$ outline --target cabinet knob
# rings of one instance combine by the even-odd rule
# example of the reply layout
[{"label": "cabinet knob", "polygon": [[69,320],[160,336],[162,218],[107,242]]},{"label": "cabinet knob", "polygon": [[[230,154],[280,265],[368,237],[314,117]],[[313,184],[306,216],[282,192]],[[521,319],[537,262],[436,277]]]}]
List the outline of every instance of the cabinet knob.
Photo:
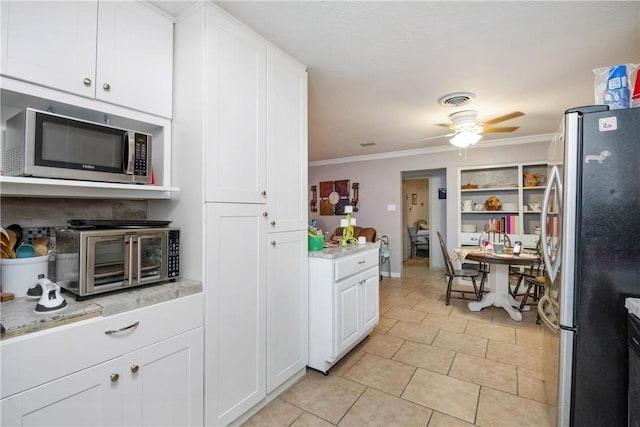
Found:
[{"label": "cabinet knob", "polygon": [[92,82],[93,81],[89,78],[84,78],[83,82],[86,87],[91,86]]},{"label": "cabinet knob", "polygon": [[108,91],[110,90],[110,85],[108,83],[104,83],[106,84],[103,84],[103,90]]},{"label": "cabinet knob", "polygon": [[276,245],[276,241],[271,241],[271,245],[274,246]]},{"label": "cabinet knob", "polygon": [[267,194],[267,193],[264,189],[261,193],[262,196],[266,196]]},{"label": "cabinet knob", "polygon": [[271,226],[275,226],[276,224],[276,222],[275,221],[271,221],[270,225],[271,223]]},{"label": "cabinet knob", "polygon": [[139,371],[139,366],[137,365],[132,365],[130,368],[131,372],[135,374],[136,373]]},{"label": "cabinet knob", "polygon": [[262,217],[266,217],[264,218],[268,217],[268,212],[264,211],[262,215],[264,216]]},{"label": "cabinet knob", "polygon": [[115,383],[116,382],[119,380],[119,374],[117,373],[112,373],[110,376],[110,378],[111,382]]}]

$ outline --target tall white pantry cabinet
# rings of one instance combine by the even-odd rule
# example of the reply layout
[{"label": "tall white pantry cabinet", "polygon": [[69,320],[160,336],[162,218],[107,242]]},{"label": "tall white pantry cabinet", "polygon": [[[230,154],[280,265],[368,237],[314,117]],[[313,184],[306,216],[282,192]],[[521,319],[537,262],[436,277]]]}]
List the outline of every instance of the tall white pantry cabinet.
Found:
[{"label": "tall white pantry cabinet", "polygon": [[179,203],[172,203],[170,213],[183,230],[184,253],[183,276],[203,277],[205,296],[205,425],[225,425],[247,416],[283,389],[285,385],[304,373],[308,359],[307,185],[307,78],[306,69],[251,30],[211,4],[202,3],[178,19],[175,25],[174,114],[173,133],[176,143],[172,154],[176,184],[180,186]]}]

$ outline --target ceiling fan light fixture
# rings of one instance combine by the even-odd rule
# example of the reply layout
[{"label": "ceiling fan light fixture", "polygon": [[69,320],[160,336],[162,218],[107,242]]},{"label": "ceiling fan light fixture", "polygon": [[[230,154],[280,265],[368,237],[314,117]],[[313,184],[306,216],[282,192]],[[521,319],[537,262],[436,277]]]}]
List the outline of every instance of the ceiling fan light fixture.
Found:
[{"label": "ceiling fan light fixture", "polygon": [[455,146],[461,148],[465,148],[472,145],[476,144],[482,137],[482,135],[474,132],[468,131],[462,131],[457,133],[450,139],[450,143]]}]

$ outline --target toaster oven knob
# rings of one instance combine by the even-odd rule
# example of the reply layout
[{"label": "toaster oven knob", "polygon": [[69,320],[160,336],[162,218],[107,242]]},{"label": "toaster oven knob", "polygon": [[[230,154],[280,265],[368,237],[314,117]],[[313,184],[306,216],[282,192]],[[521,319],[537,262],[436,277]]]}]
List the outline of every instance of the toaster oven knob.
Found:
[{"label": "toaster oven knob", "polygon": [[111,382],[115,382],[114,383],[118,381],[119,379],[119,375],[118,373],[115,373],[111,374],[110,378]]},{"label": "toaster oven knob", "polygon": [[93,81],[89,78],[84,78],[83,82],[86,87],[91,86],[92,82]]},{"label": "toaster oven knob", "polygon": [[108,83],[104,83],[106,84],[103,84],[103,88],[105,91],[109,91],[110,89],[110,85]]},{"label": "toaster oven knob", "polygon": [[131,372],[135,374],[136,373],[138,372],[139,368],[139,366],[137,365],[132,365],[130,368]]}]

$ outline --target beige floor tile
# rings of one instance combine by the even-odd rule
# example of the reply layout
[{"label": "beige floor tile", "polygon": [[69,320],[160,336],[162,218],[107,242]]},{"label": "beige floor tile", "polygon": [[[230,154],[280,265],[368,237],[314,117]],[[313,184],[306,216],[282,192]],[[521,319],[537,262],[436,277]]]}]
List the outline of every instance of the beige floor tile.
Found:
[{"label": "beige floor tile", "polygon": [[475,425],[461,420],[439,412],[434,411],[429,422],[428,427],[471,427]]},{"label": "beige floor tile", "polygon": [[449,331],[463,333],[467,326],[467,320],[465,319],[455,318],[438,314],[429,313],[421,323],[423,325],[428,326],[434,328],[447,330]]},{"label": "beige floor tile", "polygon": [[518,378],[515,366],[503,364],[495,361],[468,355],[462,353],[458,353],[455,358],[448,376],[457,378],[480,385],[486,386],[517,395],[517,383]]},{"label": "beige floor tile", "polygon": [[378,325],[374,328],[373,332],[376,333],[385,334],[390,329],[394,326],[397,321],[396,319],[392,319],[386,318],[380,313],[380,316]]},{"label": "beige floor tile", "polygon": [[545,404],[506,393],[488,388],[482,387],[480,394],[476,424],[481,426],[502,427],[511,427],[515,426],[524,427],[546,427],[550,425],[548,415],[548,408]]},{"label": "beige floor tile", "polygon": [[423,320],[426,315],[424,312],[414,311],[409,309],[393,307],[385,313],[383,317],[387,318],[406,321],[415,323],[419,323]]},{"label": "beige floor tile", "polygon": [[387,334],[408,340],[421,343],[430,344],[436,336],[439,329],[422,324],[417,324],[409,322],[399,321],[392,327],[388,330]]},{"label": "beige floor tile", "polygon": [[382,391],[399,397],[402,392],[411,378],[416,368],[402,363],[367,353],[343,376],[346,378]]},{"label": "beige floor tile", "polygon": [[285,401],[332,423],[337,423],[344,415],[366,388],[360,384],[347,380],[342,377],[333,375],[325,376],[314,371],[309,371],[305,376],[282,394],[280,398]]},{"label": "beige floor tile", "polygon": [[472,423],[474,422],[480,386],[464,381],[444,375],[422,369],[418,369],[409,383],[406,389],[402,395],[403,398],[435,410],[463,420]]},{"label": "beige floor tile", "polygon": [[393,307],[389,304],[380,303],[379,310],[379,312],[380,316],[381,316]]},{"label": "beige floor tile", "polygon": [[510,364],[540,372],[542,368],[542,354],[541,349],[537,349],[529,346],[524,346],[516,344],[511,344],[493,340],[489,340],[486,356],[486,358],[497,361],[501,363]]},{"label": "beige floor tile", "polygon": [[[451,299],[450,305],[454,307],[451,312],[451,316],[476,321],[492,322],[493,316],[493,311],[499,309],[493,306],[487,307],[478,312],[473,312],[468,309],[468,304],[472,300],[455,300]],[[505,311],[501,307],[500,310]]]},{"label": "beige floor tile", "polygon": [[444,374],[446,375],[451,367],[452,362],[456,353],[453,351],[424,344],[407,341],[400,349],[392,359],[417,367]]},{"label": "beige floor tile", "polygon": [[541,402],[546,403],[545,386],[543,379],[543,373],[520,367],[517,368],[518,382],[518,395],[523,397]]},{"label": "beige floor tile", "polygon": [[432,288],[427,286],[424,286],[419,289],[413,291],[408,295],[416,298],[420,301],[424,300],[425,301],[437,301],[441,300],[444,294],[442,290]]},{"label": "beige floor tile", "polygon": [[404,296],[398,296],[390,295],[381,300],[381,304],[390,305],[393,307],[403,308],[410,309],[419,302],[416,298]]},{"label": "beige floor tile", "polygon": [[445,315],[449,315],[454,308],[450,305],[449,306],[445,305],[444,301],[438,300],[432,301],[428,300],[426,301],[418,302],[413,308],[413,310],[425,312],[429,313]]},{"label": "beige floor tile", "polygon": [[266,406],[241,426],[246,427],[275,426],[289,426],[297,417],[304,412],[300,409],[280,399],[275,399]]},{"label": "beige floor tile", "polygon": [[362,349],[362,343],[361,343],[353,349],[348,353],[333,366],[330,370],[330,374],[333,375],[343,376],[356,363],[360,360],[365,353]]},{"label": "beige floor tile", "polygon": [[335,424],[330,423],[316,416],[306,412],[305,412],[299,416],[291,426],[292,427],[328,427],[335,426]]},{"label": "beige floor tile", "polygon": [[381,302],[384,298],[390,296],[405,297],[412,292],[405,286],[400,286],[401,283],[396,283],[395,286],[389,284],[383,280],[380,284],[380,298]]},{"label": "beige floor tile", "polygon": [[543,336],[542,332],[529,329],[524,329],[516,328],[516,344],[526,346],[531,346],[537,348],[542,348]]},{"label": "beige floor tile", "polygon": [[406,340],[394,336],[378,334],[372,334],[365,339],[360,347],[365,352],[375,354],[389,359],[393,356]]},{"label": "beige floor tile", "polygon": [[440,330],[432,344],[434,346],[453,350],[479,357],[485,357],[487,348],[488,339],[444,330]]},{"label": "beige floor tile", "polygon": [[477,322],[469,322],[465,333],[471,335],[492,339],[509,343],[515,344],[515,340],[516,336],[514,327],[508,327],[489,323]]},{"label": "beige floor tile", "polygon": [[432,411],[424,407],[390,395],[374,389],[368,388],[344,417],[338,425],[342,427],[380,426],[391,427],[426,426]]}]

